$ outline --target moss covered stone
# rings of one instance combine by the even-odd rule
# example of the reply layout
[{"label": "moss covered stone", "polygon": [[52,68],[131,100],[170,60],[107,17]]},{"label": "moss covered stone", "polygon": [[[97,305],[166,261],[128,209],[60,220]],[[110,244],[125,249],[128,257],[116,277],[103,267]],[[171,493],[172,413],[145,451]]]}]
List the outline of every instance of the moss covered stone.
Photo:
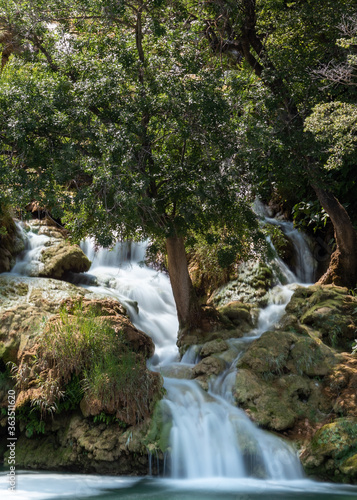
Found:
[{"label": "moss covered stone", "polygon": [[273,271],[264,263],[259,261],[252,263],[253,262],[244,263],[239,267],[236,279],[221,287],[214,292],[209,300],[217,307],[221,307],[231,302],[236,301],[264,306],[268,303],[268,298],[267,291],[274,285]]},{"label": "moss covered stone", "polygon": [[234,392],[237,403],[245,409],[259,425],[273,430],[280,431],[292,428],[299,420],[306,418],[314,422],[319,420],[323,420],[333,408],[333,402],[326,393],[317,377],[321,378],[331,373],[339,358],[331,349],[317,340],[294,333],[280,330],[266,332],[251,344],[237,363],[238,370]]},{"label": "moss covered stone", "polygon": [[205,357],[209,356],[213,354],[220,353],[230,348],[229,347],[228,345],[224,340],[220,339],[216,339],[206,343],[203,345],[200,351],[200,355],[201,357]]},{"label": "moss covered stone", "polygon": [[73,272],[77,273],[89,271],[91,263],[87,257],[78,245],[71,245],[64,241],[59,241],[58,243],[50,246],[42,251],[40,261],[43,265],[41,267],[38,275],[41,277],[47,277],[59,279],[67,272]]},{"label": "moss covered stone", "polygon": [[319,430],[315,434],[311,442],[306,448],[301,456],[302,462],[305,469],[308,473],[327,479],[337,481],[357,483],[357,418],[341,418],[329,424],[325,425]]},{"label": "moss covered stone", "polygon": [[356,334],[357,322],[356,324],[357,297],[350,296],[346,288],[329,285],[316,285],[306,288],[298,288],[286,308],[286,312],[292,317],[296,318],[296,327],[302,331],[305,327],[305,332],[320,339],[326,344],[335,348],[351,351],[351,346]]}]

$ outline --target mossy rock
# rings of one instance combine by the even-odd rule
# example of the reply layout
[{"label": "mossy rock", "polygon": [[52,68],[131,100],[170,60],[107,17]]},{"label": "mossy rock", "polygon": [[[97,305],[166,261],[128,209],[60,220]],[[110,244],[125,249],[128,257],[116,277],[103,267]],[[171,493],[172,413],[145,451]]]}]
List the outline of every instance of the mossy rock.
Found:
[{"label": "mossy rock", "polygon": [[304,451],[301,456],[302,463],[307,473],[321,477],[332,481],[357,483],[357,418],[340,418],[329,424],[325,425],[315,433],[311,442]]},{"label": "mossy rock", "polygon": [[243,369],[238,371],[235,384],[234,393],[235,399],[239,405],[242,405],[252,419],[262,427],[278,431],[289,429],[293,426],[298,417],[285,401],[278,389],[267,382],[265,382],[251,372]]},{"label": "mossy rock", "polygon": [[219,308],[218,309],[219,313],[221,314],[233,323],[234,325],[244,329],[245,327],[249,331],[257,325],[259,314],[259,310],[256,306],[239,301],[233,301]]},{"label": "mossy rock", "polygon": [[259,425],[276,431],[280,431],[292,428],[299,420],[306,418],[313,422],[322,421],[332,409],[334,403],[323,390],[323,386],[316,378],[322,378],[332,373],[333,368],[340,359],[331,349],[318,340],[290,332],[276,330],[266,332],[249,346],[237,363],[238,370],[234,392],[237,403],[246,410]]},{"label": "mossy rock", "polygon": [[203,345],[200,351],[200,356],[204,358],[209,356],[213,354],[220,353],[229,349],[228,345],[224,340],[220,339],[216,339],[206,343]]},{"label": "mossy rock", "polygon": [[39,277],[48,277],[57,279],[61,279],[66,272],[70,272],[79,273],[88,271],[90,269],[91,263],[79,246],[75,245],[71,245],[64,241],[60,241],[59,243],[50,246],[42,251],[40,260],[43,265],[39,272]]},{"label": "mossy rock", "polygon": [[213,375],[219,375],[226,367],[225,362],[217,357],[212,355],[204,358],[193,368],[193,372],[196,377],[199,376],[207,378],[211,377]]},{"label": "mossy rock", "polygon": [[143,443],[151,453],[159,451],[164,453],[169,450],[170,442],[170,436],[172,425],[172,418],[170,409],[165,401],[159,401],[156,406],[152,417],[149,422],[149,429],[143,440]]},{"label": "mossy rock", "polygon": [[180,355],[183,356],[187,349],[193,345],[202,345],[212,341],[221,340],[225,341],[232,338],[240,338],[244,336],[245,331],[240,328],[232,326],[232,329],[220,329],[207,332],[200,329],[193,329],[188,332],[184,331],[179,332],[179,336],[177,344],[180,349]]},{"label": "mossy rock", "polygon": [[268,301],[268,291],[274,284],[274,279],[272,270],[262,261],[244,263],[239,266],[236,279],[217,289],[212,295],[209,300],[217,307],[221,307],[231,302],[237,301],[245,303],[254,304],[261,306],[267,305]]},{"label": "mossy rock", "polygon": [[[295,324],[295,328],[301,332],[304,328],[307,334],[320,339],[326,344],[333,347],[350,351],[352,342],[354,341],[357,324],[355,311],[357,310],[357,297],[350,296],[346,288],[329,285],[316,285],[306,288],[299,287],[295,292],[290,302],[286,308],[286,313],[291,317],[298,318]],[[286,321],[283,317],[282,322]]]},{"label": "mossy rock", "polygon": [[297,341],[297,337],[292,332],[270,331],[264,333],[261,337],[253,342],[239,361],[238,360],[237,368],[247,368],[252,370],[256,373],[283,373],[286,364],[290,355],[291,346]]},{"label": "mossy rock", "polygon": [[275,431],[281,432],[291,429],[302,419],[306,418],[314,422],[325,418],[332,409],[332,404],[324,394],[321,385],[316,381],[294,374],[289,374],[274,378],[262,378],[248,369],[240,369],[237,373],[234,389],[234,396],[237,404],[245,410],[252,420],[262,427]]},{"label": "mossy rock", "polygon": [[[35,435],[30,438],[20,435],[16,445],[16,467],[38,470],[56,470],[73,472],[106,474],[115,475],[146,475],[149,471],[149,460],[148,455],[149,441],[145,441],[149,427],[149,421],[142,424],[123,429],[118,423],[109,424],[93,422],[93,419],[86,419],[77,414],[67,414],[54,417],[44,435]],[[161,451],[159,455],[163,459]]]},{"label": "mossy rock", "polygon": [[337,360],[336,354],[327,346],[317,340],[308,337],[298,338],[290,347],[290,359],[286,367],[293,372],[311,377],[325,376],[330,373]]}]

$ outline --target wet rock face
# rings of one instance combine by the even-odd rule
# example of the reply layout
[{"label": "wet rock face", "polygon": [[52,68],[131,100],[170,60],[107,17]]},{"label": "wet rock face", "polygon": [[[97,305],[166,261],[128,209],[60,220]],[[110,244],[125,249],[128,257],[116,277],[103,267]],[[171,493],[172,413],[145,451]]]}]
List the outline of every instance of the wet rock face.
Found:
[{"label": "wet rock face", "polygon": [[30,438],[22,434],[16,443],[17,466],[22,468],[40,470],[53,470],[72,471],[116,475],[145,475],[149,473],[148,453],[145,444],[149,427],[149,422],[125,429],[117,423],[94,422],[92,418],[85,418],[78,414],[63,414],[55,417],[46,424],[45,434]]},{"label": "wet rock face", "polygon": [[79,246],[71,244],[66,238],[66,232],[48,218],[44,220],[35,220],[25,224],[25,229],[44,237],[43,248],[39,252],[37,259],[33,257],[32,262],[22,268],[22,272],[33,277],[44,277],[58,279],[62,279],[69,273],[81,273],[89,270],[91,263]]},{"label": "wet rock face", "polygon": [[342,482],[357,483],[357,418],[340,418],[332,423],[325,425],[315,433],[311,441],[304,450],[301,455],[301,460],[306,471],[311,474],[327,480],[332,480]]},{"label": "wet rock face", "polygon": [[11,216],[7,213],[1,212],[1,206],[0,209],[0,227],[4,233],[0,233],[0,273],[9,272],[15,263],[16,256],[24,250],[24,243],[18,230]]}]

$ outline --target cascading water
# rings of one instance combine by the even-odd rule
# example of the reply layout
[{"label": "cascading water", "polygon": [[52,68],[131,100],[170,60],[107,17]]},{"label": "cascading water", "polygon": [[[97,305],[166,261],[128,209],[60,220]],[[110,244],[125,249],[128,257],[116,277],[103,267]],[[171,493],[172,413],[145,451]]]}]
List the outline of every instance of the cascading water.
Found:
[{"label": "cascading water", "polygon": [[[156,353],[150,364],[152,368],[165,374],[166,398],[163,402],[172,420],[170,468],[172,479],[148,480],[86,475],[65,475],[50,473],[17,473],[18,490],[10,496],[20,500],[59,498],[75,499],[94,495],[98,498],[129,500],[154,498],[158,500],[173,498],[188,500],[227,499],[290,499],[309,500],[319,498],[337,500],[356,497],[354,487],[319,483],[304,479],[296,453],[282,440],[257,428],[240,409],[234,405],[232,391],[236,376],[235,364],[251,341],[257,338],[280,318],[293,292],[292,287],[279,285],[271,291],[270,305],[261,311],[257,328],[245,337],[227,341],[236,354],[235,359],[220,376],[211,381],[208,392],[204,391],[195,381],[182,379],[183,373],[199,361],[199,348],[189,348],[179,364],[176,343],[178,325],[175,306],[168,277],[142,265],[145,252],[145,245],[118,245],[111,251],[96,251],[92,243],[88,241],[81,245],[93,263],[89,273],[79,276],[78,283],[92,290],[117,299],[126,306],[135,325],[152,336],[156,346]],[[51,239],[31,232],[26,233],[27,246],[12,272],[18,275],[33,276],[40,265],[39,254]],[[277,266],[288,282],[298,281],[297,277],[278,259]],[[0,473],[0,489],[8,480]]]},{"label": "cascading water", "polygon": [[[196,381],[165,377],[166,397],[162,404],[166,406],[172,418],[171,447],[169,466],[171,476],[175,478],[230,477],[240,478],[253,477],[276,479],[294,479],[302,477],[301,466],[294,450],[280,439],[257,428],[242,411],[233,404],[232,390],[235,377],[237,360],[249,343],[257,338],[280,318],[293,291],[289,286],[278,285],[271,293],[271,304],[261,311],[257,328],[248,334],[245,338],[231,341],[237,354],[236,358],[221,375],[211,382],[208,393],[204,391]],[[155,355],[150,362],[151,369],[162,370],[162,374],[179,370],[176,341],[178,326],[175,306],[168,277],[144,266],[145,244],[118,244],[110,251],[101,249],[97,251],[90,239],[81,244],[83,250],[92,261],[90,272],[80,279],[81,285],[92,291],[116,298],[125,305],[135,326],[152,336],[156,347]],[[30,232],[26,234],[27,250],[13,269],[14,273],[31,275],[33,268],[40,265],[38,258],[40,251],[51,238]],[[278,260],[278,265],[288,281],[296,280],[294,276],[282,262]],[[194,361],[187,355],[183,360],[186,366],[194,366]]]},{"label": "cascading water", "polygon": [[[236,372],[235,363],[249,342],[257,338],[280,318],[294,290],[286,286],[278,286],[272,293],[272,303],[261,312],[257,328],[249,334],[246,338],[234,341],[237,357],[230,367],[211,384],[207,394],[195,381],[172,378],[172,374],[180,370],[175,360],[177,353],[176,343],[177,325],[174,303],[167,278],[142,265],[137,261],[122,260],[118,254],[123,254],[123,247],[117,247],[111,257],[104,251],[93,255],[93,246],[87,241],[81,247],[93,261],[91,274],[95,275],[101,292],[115,296],[121,301],[128,304],[128,299],[138,304],[138,308],[130,307],[131,318],[136,327],[151,335],[156,345],[156,355],[151,365],[153,369],[161,369],[163,374],[171,373],[171,377],[165,376],[166,397],[162,404],[166,406],[172,418],[171,440],[171,450],[169,462],[170,474],[175,478],[230,477],[240,478],[253,477],[276,479],[296,479],[302,477],[302,470],[298,459],[293,449],[282,440],[256,428],[243,411],[233,405],[232,388]],[[296,281],[295,275],[280,261],[278,265],[288,281]],[[188,356],[183,359],[186,367],[195,364],[187,362]],[[98,291],[98,286],[86,286],[94,291]],[[118,263],[115,269],[110,265],[114,262]],[[165,369],[169,364],[170,370]]]}]

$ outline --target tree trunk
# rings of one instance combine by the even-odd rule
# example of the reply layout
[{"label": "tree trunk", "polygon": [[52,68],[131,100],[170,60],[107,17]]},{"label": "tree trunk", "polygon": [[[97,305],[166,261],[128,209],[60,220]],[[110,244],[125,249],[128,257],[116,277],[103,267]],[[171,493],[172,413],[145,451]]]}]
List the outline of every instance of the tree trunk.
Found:
[{"label": "tree trunk", "polygon": [[332,193],[312,183],[313,190],[314,189],[321,204],[330,217],[333,224],[336,244],[336,248],[332,255],[328,270],[320,279],[317,283],[324,284],[332,284],[354,288],[357,282],[357,234],[345,209]]},{"label": "tree trunk", "polygon": [[183,238],[181,237],[170,237],[166,239],[166,245],[168,260],[168,267],[172,289],[176,305],[180,330],[188,329],[199,326],[201,317],[201,312],[188,270],[187,262]]}]

